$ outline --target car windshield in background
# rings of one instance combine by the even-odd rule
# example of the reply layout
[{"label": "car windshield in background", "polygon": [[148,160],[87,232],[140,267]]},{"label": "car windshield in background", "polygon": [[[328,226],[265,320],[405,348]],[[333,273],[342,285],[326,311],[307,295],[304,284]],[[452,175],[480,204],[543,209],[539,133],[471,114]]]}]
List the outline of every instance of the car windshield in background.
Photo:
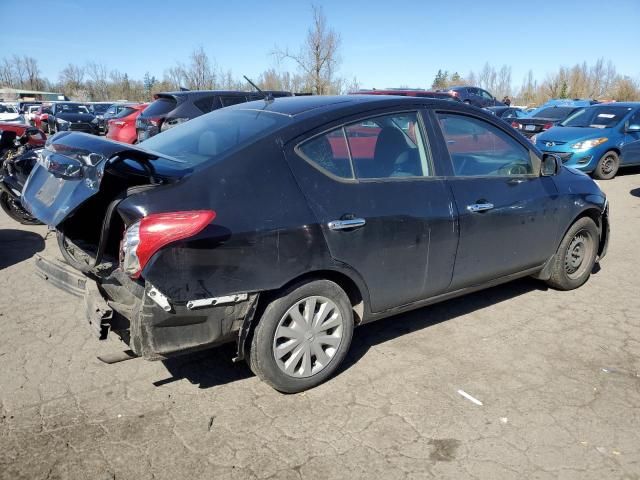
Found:
[{"label": "car windshield in background", "polygon": [[191,167],[215,159],[235,148],[252,142],[278,129],[291,121],[289,117],[266,111],[231,110],[221,109],[194,119],[157,135],[140,144],[143,148],[159,154],[183,161]]},{"label": "car windshield in background", "polygon": [[125,117],[131,114],[136,111],[136,109],[131,107],[125,107],[113,118],[120,118]]},{"label": "car windshield in background", "polygon": [[59,113],[87,114],[89,113],[87,106],[82,104],[59,104],[58,107]]},{"label": "car windshield in background", "polygon": [[619,123],[624,116],[630,111],[629,107],[616,106],[604,107],[590,107],[575,113],[561,123],[562,126],[571,127],[582,127],[609,128],[614,126]]},{"label": "car windshield in background", "polygon": [[12,106],[4,105],[0,105],[0,113],[17,113],[16,109]]},{"label": "car windshield in background", "polygon": [[563,119],[573,111],[576,107],[551,107],[540,110],[536,113],[535,117],[548,119],[559,120]]},{"label": "car windshield in background", "polygon": [[93,113],[102,114],[108,110],[108,108],[112,105],[108,104],[96,104],[92,106]]}]

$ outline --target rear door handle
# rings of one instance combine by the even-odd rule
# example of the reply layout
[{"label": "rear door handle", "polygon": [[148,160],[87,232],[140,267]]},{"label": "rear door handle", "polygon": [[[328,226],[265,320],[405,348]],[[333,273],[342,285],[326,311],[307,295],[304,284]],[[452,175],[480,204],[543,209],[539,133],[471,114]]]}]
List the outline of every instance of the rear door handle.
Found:
[{"label": "rear door handle", "polygon": [[331,230],[341,230],[357,228],[364,226],[366,224],[366,220],[362,218],[355,218],[351,219],[339,220],[330,221],[328,224],[328,228]]},{"label": "rear door handle", "polygon": [[467,206],[467,210],[472,213],[484,212],[485,211],[490,210],[494,208],[494,205],[491,203],[475,203],[477,204],[472,204]]}]

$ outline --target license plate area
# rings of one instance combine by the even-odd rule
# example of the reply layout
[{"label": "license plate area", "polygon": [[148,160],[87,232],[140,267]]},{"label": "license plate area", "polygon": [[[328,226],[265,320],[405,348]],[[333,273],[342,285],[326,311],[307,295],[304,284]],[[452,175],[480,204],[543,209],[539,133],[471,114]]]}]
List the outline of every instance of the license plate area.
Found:
[{"label": "license plate area", "polygon": [[529,125],[525,125],[525,130],[528,131],[535,131],[536,127],[534,124],[527,124]]}]

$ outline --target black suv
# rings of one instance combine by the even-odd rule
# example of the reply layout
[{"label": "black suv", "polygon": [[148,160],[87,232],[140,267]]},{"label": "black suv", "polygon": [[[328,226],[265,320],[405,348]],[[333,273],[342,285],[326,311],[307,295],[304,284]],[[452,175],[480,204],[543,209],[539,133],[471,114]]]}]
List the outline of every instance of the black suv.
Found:
[{"label": "black suv", "polygon": [[477,87],[469,86],[454,86],[449,89],[448,92],[459,98],[464,103],[480,107],[501,106],[505,106],[502,102],[498,101],[492,94],[485,90]]},{"label": "black suv", "polygon": [[89,107],[86,104],[74,102],[59,102],[52,104],[51,112],[48,116],[48,132],[55,133],[62,131],[79,131],[94,134],[98,134],[98,121],[94,115],[89,111]]},{"label": "black suv", "polygon": [[179,124],[204,114],[220,108],[264,98],[264,93],[274,98],[292,96],[291,92],[279,91],[267,91],[263,93],[255,92],[210,90],[200,91],[185,91],[161,93],[154,95],[155,101],[141,113],[136,122],[136,127],[138,142],[145,140],[159,133]]}]

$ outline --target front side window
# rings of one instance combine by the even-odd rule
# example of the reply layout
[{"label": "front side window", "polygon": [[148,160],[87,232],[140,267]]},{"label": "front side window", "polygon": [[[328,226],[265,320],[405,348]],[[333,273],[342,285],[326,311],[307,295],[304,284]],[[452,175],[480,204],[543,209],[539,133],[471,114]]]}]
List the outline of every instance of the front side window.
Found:
[{"label": "front side window", "polygon": [[430,163],[423,133],[418,122],[417,112],[405,113],[373,117],[340,127],[303,143],[297,149],[308,162],[335,176],[347,179],[376,179],[429,176],[431,172]]},{"label": "front side window", "polygon": [[512,138],[505,132],[490,123],[480,119],[459,114],[438,112],[437,116],[451,159],[453,169],[455,176],[514,176],[535,174],[529,150]]}]

